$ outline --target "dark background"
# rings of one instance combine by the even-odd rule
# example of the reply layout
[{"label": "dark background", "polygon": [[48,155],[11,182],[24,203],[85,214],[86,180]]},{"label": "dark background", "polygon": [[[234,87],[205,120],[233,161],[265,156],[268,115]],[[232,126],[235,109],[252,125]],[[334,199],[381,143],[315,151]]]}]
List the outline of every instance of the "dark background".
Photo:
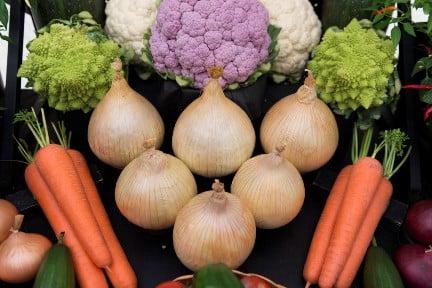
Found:
[{"label": "dark background", "polygon": [[[338,118],[341,139],[337,153],[330,163],[318,171],[304,176],[306,187],[306,199],[303,209],[293,222],[282,228],[274,230],[258,230],[256,244],[252,254],[238,270],[261,274],[287,287],[304,287],[302,271],[308,247],[331,185],[338,170],[349,162],[349,151],[351,140],[352,119]],[[119,172],[104,165],[94,157],[88,148],[87,139],[87,125],[90,115],[79,112],[63,114],[47,109],[49,120],[64,119],[68,128],[73,132],[72,147],[80,150],[86,155],[115,230],[139,278],[140,287],[153,287],[159,282],[190,273],[177,259],[172,246],[171,231],[146,231],[130,223],[120,214],[114,202],[113,190]],[[394,199],[376,233],[379,244],[390,253],[401,243],[406,241],[402,224],[407,205],[420,198],[425,196],[421,176],[421,165],[426,172],[429,162],[425,156],[431,154],[426,152],[428,135],[421,121],[421,112],[416,93],[411,92],[403,92],[396,116],[388,114],[377,124],[381,128],[401,127],[411,136],[414,149],[409,162],[393,179],[395,188]],[[10,136],[14,134],[25,139],[29,139],[28,131],[22,126],[11,126],[10,116],[21,108],[33,106],[40,108],[41,104],[32,91],[19,89],[19,84],[14,76],[20,63],[21,48],[11,43],[8,58],[7,88],[4,92],[1,88],[2,103],[7,109],[2,120],[1,159],[19,159]],[[139,80],[132,71],[130,78],[131,86],[149,99],[160,111],[167,128],[163,151],[171,152],[170,137],[173,125],[182,109],[198,95],[195,91],[179,90],[176,86],[154,77],[148,81]],[[45,218],[27,190],[23,178],[24,165],[10,162],[1,162],[1,196],[9,199],[26,215],[23,231],[42,233],[54,240],[54,236]],[[256,86],[229,96],[247,111],[253,119],[254,125],[258,128],[264,112],[281,97],[291,94],[298,87],[294,85],[276,85],[264,77]],[[421,54],[412,38],[404,35],[401,45],[401,54],[399,65],[402,82],[416,81],[410,78],[410,72],[416,60]],[[11,20],[12,37],[19,43],[22,32],[23,2],[13,1]],[[212,180],[196,176],[199,190],[204,191],[210,188]],[[221,179],[229,187],[232,176]],[[9,287],[31,287],[31,282],[26,284]],[[255,154],[262,152],[258,141]],[[255,97],[244,98],[251,90]],[[0,288],[10,286],[0,282]],[[358,280],[353,287],[361,287]],[[319,16],[320,5],[316,7]],[[318,4],[322,1],[311,1]]]}]

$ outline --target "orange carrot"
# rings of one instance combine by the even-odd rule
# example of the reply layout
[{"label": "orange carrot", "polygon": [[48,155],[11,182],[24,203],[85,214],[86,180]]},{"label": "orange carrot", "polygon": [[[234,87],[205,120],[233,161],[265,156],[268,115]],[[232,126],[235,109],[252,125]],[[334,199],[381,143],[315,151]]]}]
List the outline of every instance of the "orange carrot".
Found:
[{"label": "orange carrot", "polygon": [[378,186],[383,176],[383,168],[380,162],[373,158],[369,157],[364,157],[356,162],[353,166],[344,198],[338,213],[337,218],[327,251],[319,280],[320,287],[325,288],[329,288],[334,286],[350,254],[359,230],[366,215],[370,204],[374,196]]},{"label": "orange carrot", "polygon": [[94,182],[86,161],[82,154],[78,151],[70,149],[66,151],[68,152],[80,177],[88,200],[93,213],[94,214],[113,258],[112,264],[107,267],[106,271],[112,283],[115,288],[137,288],[137,279],[135,274],[115,234]]},{"label": "orange carrot", "polygon": [[91,260],[99,267],[103,268],[108,266],[112,263],[112,258],[100,229],[91,209],[79,176],[75,168],[71,158],[64,147],[54,144],[42,145],[43,147],[35,154],[35,163],[49,188],[74,231],[78,239]]},{"label": "orange carrot", "polygon": [[351,285],[356,275],[369,246],[373,238],[374,233],[378,225],[380,220],[387,208],[393,191],[393,187],[390,181],[383,177],[378,187],[377,191],[369,208],[360,230],[356,238],[350,255],[335,285],[336,288],[349,288]]},{"label": "orange carrot", "polygon": [[346,189],[353,165],[348,165],[340,172],[334,184],[327,200],[314,234],[303,271],[303,276],[307,282],[306,287],[308,287],[312,284],[316,284],[318,281],[327,249],[329,245],[331,235],[337,218],[337,214],[340,208]]},{"label": "orange carrot", "polygon": [[388,5],[390,6],[386,6],[374,11],[373,10],[373,15],[379,15],[383,14],[387,12],[392,12],[397,9],[395,5]]},{"label": "orange carrot", "polygon": [[54,197],[41,175],[35,164],[31,163],[27,167],[25,171],[25,180],[27,185],[43,211],[56,235],[65,232],[65,236],[64,241],[66,246],[70,249],[78,282],[81,288],[109,288],[103,271],[94,264],[87,255],[76,237],[74,232],[63,213],[59,207]]}]

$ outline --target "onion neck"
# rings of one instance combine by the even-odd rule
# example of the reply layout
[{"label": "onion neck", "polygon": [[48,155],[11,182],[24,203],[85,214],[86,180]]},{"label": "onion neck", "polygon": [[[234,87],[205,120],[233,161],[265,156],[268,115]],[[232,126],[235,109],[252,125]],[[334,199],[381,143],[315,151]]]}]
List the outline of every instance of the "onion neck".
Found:
[{"label": "onion neck", "polygon": [[147,150],[144,155],[150,164],[154,172],[160,172],[165,169],[168,164],[168,159],[166,155],[162,152],[154,148],[150,148],[152,149]]},{"label": "onion neck", "polygon": [[268,155],[270,155],[269,158],[272,164],[272,165],[277,167],[282,164],[284,160],[282,156],[282,154],[285,149],[285,145],[278,145],[274,150],[273,152]]},{"label": "onion neck", "polygon": [[217,98],[221,99],[225,99],[226,97],[220,84],[218,80],[219,79],[210,79],[206,86],[205,87],[202,96],[205,99],[214,98],[212,99],[217,99]]},{"label": "onion neck", "polygon": [[23,220],[25,215],[19,214],[15,216],[14,223],[10,230],[10,232],[14,233],[18,233],[22,225]]},{"label": "onion neck", "polygon": [[212,186],[213,193],[212,194],[210,198],[210,203],[219,211],[225,209],[227,200],[226,194],[225,196],[224,184],[219,182],[219,180],[215,180],[215,182]]},{"label": "onion neck", "polygon": [[432,256],[432,245],[429,245],[429,247],[425,249],[425,253],[427,254],[431,254]]},{"label": "onion neck", "polygon": [[306,104],[310,104],[314,102],[317,98],[316,83],[315,79],[311,71],[307,70],[308,74],[305,80],[303,85],[300,87],[296,93],[296,99],[301,103]]}]

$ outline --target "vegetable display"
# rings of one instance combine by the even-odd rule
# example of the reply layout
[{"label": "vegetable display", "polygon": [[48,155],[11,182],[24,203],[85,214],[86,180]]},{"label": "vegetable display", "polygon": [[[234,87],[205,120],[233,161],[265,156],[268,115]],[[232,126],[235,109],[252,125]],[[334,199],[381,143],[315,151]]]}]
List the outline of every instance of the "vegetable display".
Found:
[{"label": "vegetable display", "polygon": [[107,0],[105,11],[106,15],[105,31],[111,39],[125,48],[133,52],[133,62],[140,62],[144,45],[143,39],[144,35],[151,33],[151,29],[156,20],[156,14],[161,0],[144,0],[140,1],[130,0]]},{"label": "vegetable display", "polygon": [[375,242],[372,247],[369,248],[365,257],[365,265],[363,276],[364,287],[369,288],[384,288],[389,287],[400,288],[404,288],[402,280],[394,264],[391,259],[385,251],[385,250],[380,247],[376,246]]},{"label": "vegetable display", "polygon": [[71,255],[68,247],[64,245],[63,241],[64,233],[60,233],[58,240],[58,243],[51,247],[45,256],[34,283],[34,288],[75,288],[75,279]]},{"label": "vegetable display", "polygon": [[166,229],[173,226],[178,213],[197,193],[197,188],[194,177],[186,165],[177,158],[159,151],[154,148],[154,141],[150,141],[149,146],[153,146],[136,158],[123,170],[118,179],[115,190],[115,199],[120,212],[131,222],[145,229]]},{"label": "vegetable display", "polygon": [[[409,156],[411,149],[404,153],[407,137],[404,133],[397,129],[383,132],[383,141],[376,147],[371,157],[367,157],[372,135],[371,128],[366,133],[359,150],[357,128],[355,127],[353,135],[352,160],[354,164],[343,169],[335,182],[315,232],[303,273],[308,285],[319,282],[320,287],[350,287],[365,255],[376,228],[389,203],[393,188],[389,180],[400,168]],[[385,150],[383,164],[374,158],[381,150]],[[403,156],[401,162],[395,167],[395,161],[398,156]]]},{"label": "vegetable display", "polygon": [[0,199],[0,243],[2,243],[10,234],[10,229],[13,225],[15,220],[15,217],[18,213],[18,211],[14,205],[6,200]]},{"label": "vegetable display", "polygon": [[149,101],[132,89],[122,75],[122,62],[117,58],[112,65],[115,75],[110,89],[104,98],[97,106],[93,112],[90,119],[88,129],[88,141],[91,149],[96,156],[104,162],[116,168],[123,168],[134,159],[147,149],[144,144],[146,140],[155,139],[155,147],[158,148],[162,145],[164,134],[164,124],[161,117],[156,109]]},{"label": "vegetable display", "polygon": [[229,193],[225,192],[223,184],[216,180],[212,186],[212,190],[201,193],[196,196],[179,212],[174,226],[173,237],[174,248],[177,255],[181,262],[191,270],[195,271],[209,264],[216,263],[222,263],[233,269],[238,267],[244,262],[251,252],[255,243],[256,231],[254,217],[245,204],[242,203],[238,197]]},{"label": "vegetable display", "polygon": [[194,1],[180,0],[164,0],[160,5],[157,15],[157,20],[150,37],[149,42],[152,63],[156,71],[168,78],[176,80],[182,86],[192,86],[199,89],[203,88],[210,78],[206,71],[215,66],[223,67],[224,72],[220,82],[223,87],[233,84],[237,88],[239,83],[248,82],[252,84],[261,75],[269,70],[271,64],[266,62],[269,56],[269,50],[271,39],[268,33],[269,19],[267,9],[257,0],[242,0],[232,1],[216,0],[212,1],[200,0]]},{"label": "vegetable display", "polygon": [[267,229],[278,228],[287,224],[299,213],[304,201],[305,195],[305,187],[301,175],[293,165],[287,160],[282,157],[284,147],[277,147],[273,153],[259,155],[250,159],[243,164],[235,175],[231,187],[232,194],[238,196],[249,208],[254,216],[257,227]]},{"label": "vegetable display", "polygon": [[208,71],[212,78],[207,84],[201,96],[193,102],[182,112],[175,125],[172,138],[172,147],[175,155],[185,163],[193,173],[207,177],[218,177],[227,175],[237,171],[244,162],[251,157],[255,146],[255,131],[250,119],[244,111],[232,101],[226,97],[218,80],[222,76],[223,69],[213,67]]},{"label": "vegetable display", "polygon": [[[66,232],[65,244],[70,248],[80,287],[108,287],[104,274],[97,266],[106,270],[107,274],[115,288],[122,288],[137,287],[137,280],[134,272],[112,228],[84,157],[77,151],[69,148],[70,138],[63,124],[53,125],[54,131],[61,145],[51,144],[44,113],[42,109],[42,125],[39,121],[34,110],[30,112],[21,112],[16,117],[16,121],[24,121],[27,125],[36,139],[40,148],[33,158],[22,143],[19,148],[29,163],[25,173],[27,184],[42,208],[55,232]],[[57,167],[63,166],[62,170],[49,168],[48,160]],[[67,182],[68,186],[62,184],[58,181]]]},{"label": "vegetable display", "polygon": [[20,214],[16,215],[14,224],[11,228],[11,234],[4,242],[0,244],[0,280],[9,283],[23,283],[32,279],[36,275],[45,255],[52,245],[50,241],[44,236],[38,234],[19,232],[24,216]]},{"label": "vegetable display", "polygon": [[334,116],[330,109],[318,98],[314,78],[310,72],[304,84],[295,94],[285,97],[274,105],[266,114],[262,122],[260,130],[260,135],[261,143],[266,153],[272,152],[279,145],[284,145],[286,149],[280,154],[289,161],[301,172],[309,172],[319,168],[328,162],[335,152],[338,144],[339,136],[337,124]]},{"label": "vegetable display", "polygon": [[432,247],[425,247],[421,245],[417,244],[407,244],[398,248],[394,254],[393,258],[402,278],[403,278],[404,282],[408,288],[426,287],[428,288],[432,286],[432,273],[429,272],[432,270]]},{"label": "vegetable display", "polygon": [[405,224],[408,233],[415,241],[419,243],[427,246],[432,244],[432,200],[425,200],[418,202],[409,208]]},{"label": "vegetable display", "polygon": [[321,37],[321,24],[309,0],[292,0],[288,1],[282,0],[260,0],[269,12],[270,20],[270,24],[275,26],[281,28],[277,41],[278,54],[272,63],[272,72],[274,72],[273,78],[278,82],[284,81],[286,77],[298,80],[301,76],[303,72],[310,54],[314,48],[318,45]]},{"label": "vegetable display", "polygon": [[27,78],[31,87],[43,98],[47,100],[49,106],[61,111],[82,110],[86,112],[92,110],[105,95],[111,84],[114,74],[110,67],[114,59],[120,56],[120,49],[117,44],[109,40],[98,25],[83,24],[92,18],[87,12],[72,17],[71,21],[64,21],[50,25],[28,45],[29,55],[18,70],[18,76]]},{"label": "vegetable display", "polygon": [[362,27],[360,22],[354,19],[343,30],[335,29],[328,29],[324,35],[323,40],[315,50],[313,58],[307,67],[315,74],[318,92],[322,100],[330,104],[336,113],[348,116],[354,111],[368,109],[381,106],[386,103],[392,103],[395,92],[388,91],[389,82],[393,76],[394,68],[393,62],[395,50],[392,41],[381,38],[375,30]]}]

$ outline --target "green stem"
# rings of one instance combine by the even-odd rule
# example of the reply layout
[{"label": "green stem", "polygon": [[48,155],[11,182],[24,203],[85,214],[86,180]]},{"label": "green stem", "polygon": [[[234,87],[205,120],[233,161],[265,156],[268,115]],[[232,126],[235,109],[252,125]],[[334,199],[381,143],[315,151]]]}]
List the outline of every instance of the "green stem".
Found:
[{"label": "green stem", "polygon": [[366,133],[363,137],[359,158],[363,158],[367,156],[369,151],[373,133],[373,127],[370,127],[366,132]]},{"label": "green stem", "polygon": [[351,150],[351,155],[352,163],[353,163],[357,162],[358,158],[358,134],[357,125],[355,122],[353,130],[352,149]]},{"label": "green stem", "polygon": [[375,237],[375,235],[372,240],[372,246],[374,247],[378,247],[377,241]]},{"label": "green stem", "polygon": [[67,133],[67,130],[65,125],[63,121],[59,122],[55,123],[57,124],[51,123],[57,138],[61,146],[62,146],[68,149],[69,147],[70,149],[71,135],[72,135],[71,132]]},{"label": "green stem", "polygon": [[18,139],[14,137],[15,141],[16,141],[18,146],[18,150],[25,160],[27,164],[29,164],[33,162],[34,160],[33,154],[31,153],[27,144],[23,139]]},{"label": "green stem", "polygon": [[392,172],[392,173],[389,174],[387,178],[390,179],[393,175],[397,173],[406,161],[407,161],[412,150],[412,146],[410,146],[407,152],[404,157],[401,161]]}]

